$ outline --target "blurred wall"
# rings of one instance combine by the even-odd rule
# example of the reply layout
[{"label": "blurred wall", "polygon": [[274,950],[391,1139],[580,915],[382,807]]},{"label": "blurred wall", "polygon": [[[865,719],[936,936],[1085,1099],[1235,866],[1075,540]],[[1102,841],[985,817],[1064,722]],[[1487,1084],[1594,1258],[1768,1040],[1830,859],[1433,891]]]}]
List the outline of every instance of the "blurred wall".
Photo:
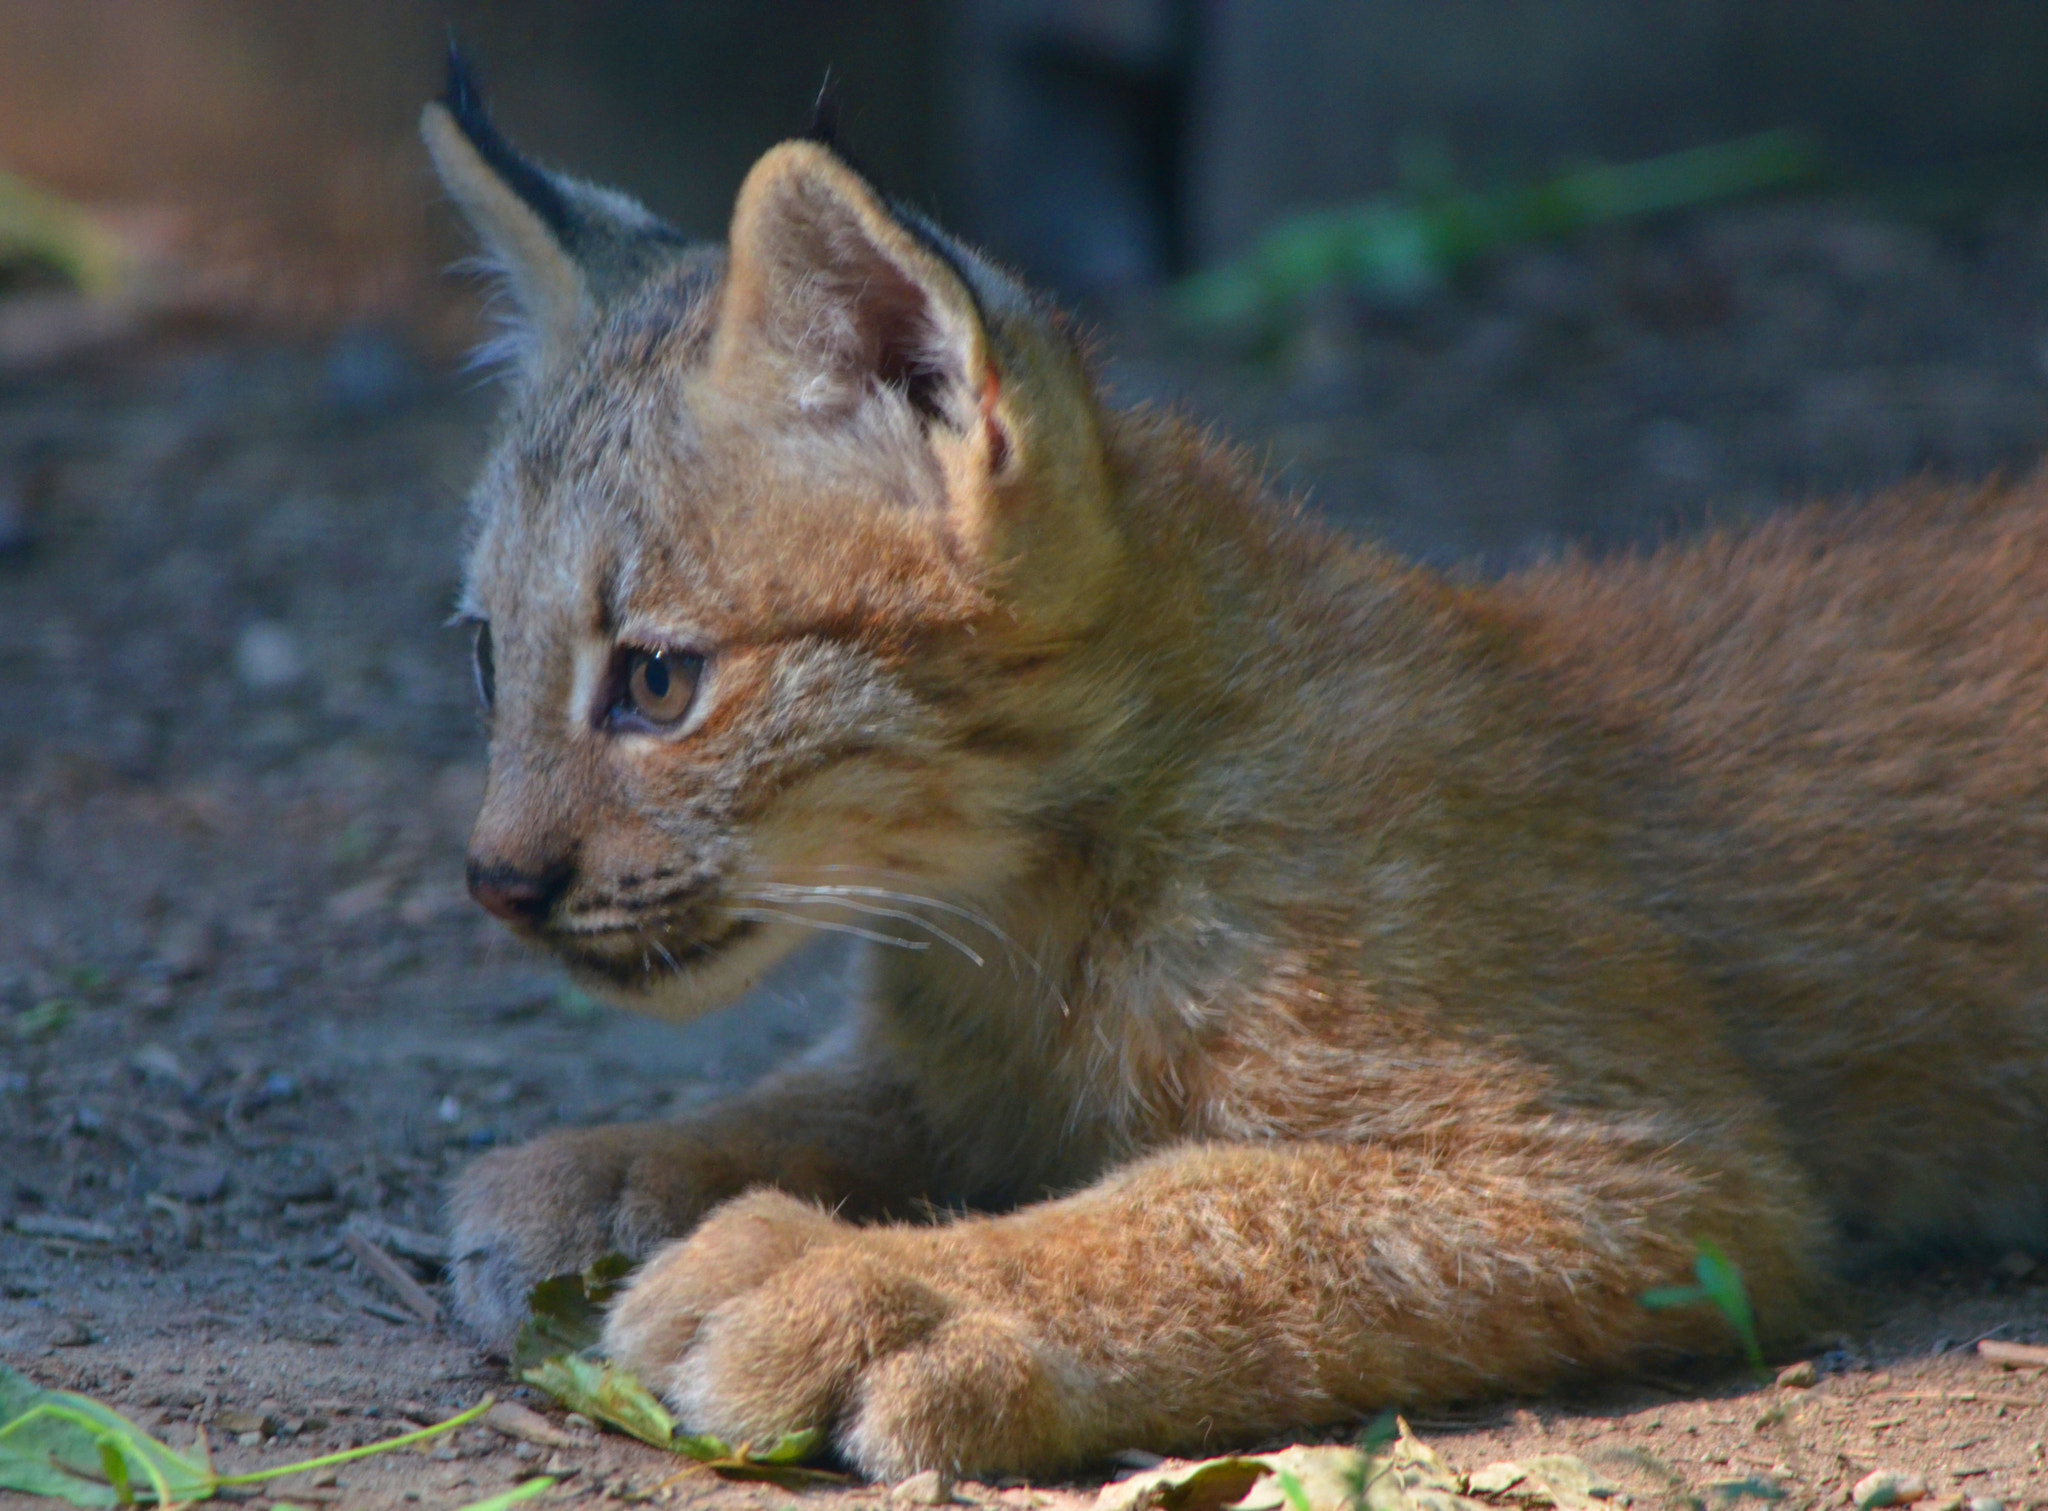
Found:
[{"label": "blurred wall", "polygon": [[828,70],[840,87],[846,131],[878,176],[921,199],[937,196],[933,122],[938,0],[767,0],[761,4],[682,0],[292,0],[0,0],[0,165],[103,207],[243,292],[253,305],[284,315],[407,313],[467,302],[439,274],[464,245],[440,201],[415,133],[419,107],[438,92],[449,31],[472,52],[488,100],[511,138],[542,161],[629,187],[692,235],[720,236],[745,167],[768,145],[803,128]]},{"label": "blurred wall", "polygon": [[1811,129],[1841,168],[1868,173],[1911,171],[2048,146],[2048,6],[2037,0],[1443,0],[1226,0],[1205,8],[1191,106],[1189,240],[1198,257],[1238,248],[1281,212],[1394,184],[1403,136],[1424,131],[1447,145],[1467,171],[1529,176],[1573,157],[1625,160],[1784,125]]},{"label": "blurred wall", "polygon": [[802,124],[828,67],[840,83],[845,141],[882,182],[1072,295],[1151,280],[1236,249],[1287,210],[1355,197],[1395,182],[1404,140],[1440,141],[1469,178],[1539,174],[1572,157],[1625,159],[1774,125],[1812,126],[1844,165],[1882,171],[1950,165],[2048,147],[2048,5],[2035,0],[1064,0],[189,0],[0,0],[0,164],[114,209],[253,306],[311,318],[467,310],[438,271],[460,247],[413,136],[418,104],[436,90],[445,30],[464,36],[508,134],[541,159],[629,186],[691,233],[717,235],[750,158]]}]

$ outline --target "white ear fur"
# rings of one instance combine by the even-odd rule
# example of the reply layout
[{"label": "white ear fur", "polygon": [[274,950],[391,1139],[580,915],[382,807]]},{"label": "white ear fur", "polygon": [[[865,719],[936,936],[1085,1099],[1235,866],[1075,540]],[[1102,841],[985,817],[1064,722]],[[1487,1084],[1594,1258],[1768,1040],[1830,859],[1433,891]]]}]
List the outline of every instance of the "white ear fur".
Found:
[{"label": "white ear fur", "polygon": [[990,368],[987,338],[974,298],[953,268],[898,220],[863,180],[821,144],[795,140],[774,148],[756,164],[740,190],[731,230],[727,283],[714,360],[728,366],[765,359],[798,407],[815,410],[849,407],[878,385],[899,387],[921,413],[963,431],[973,423]]},{"label": "white ear fur", "polygon": [[464,134],[450,111],[438,101],[423,108],[421,132],[442,183],[476,233],[492,266],[506,278],[525,328],[516,342],[526,366],[544,365],[571,347],[593,319],[593,302],[585,276],[542,218],[505,182]]}]

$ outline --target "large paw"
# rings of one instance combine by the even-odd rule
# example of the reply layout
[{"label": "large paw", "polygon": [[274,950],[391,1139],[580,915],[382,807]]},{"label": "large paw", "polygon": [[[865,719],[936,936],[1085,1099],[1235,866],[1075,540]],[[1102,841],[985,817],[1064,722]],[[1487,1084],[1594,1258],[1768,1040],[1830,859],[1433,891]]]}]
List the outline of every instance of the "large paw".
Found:
[{"label": "large paw", "polygon": [[1004,1298],[957,1292],[936,1259],[934,1233],[851,1227],[783,1194],[760,1191],[721,1207],[690,1237],[656,1254],[612,1309],[604,1338],[609,1355],[668,1399],[686,1430],[762,1445],[789,1431],[826,1427],[843,1457],[871,1478],[891,1479],[934,1466],[963,1474],[1043,1472],[1079,1458],[1092,1411],[1086,1373],[1072,1357],[1048,1345]]},{"label": "large paw", "polygon": [[482,1157],[459,1176],[450,1201],[452,1274],[456,1314],[489,1348],[507,1350],[524,1318],[526,1295],[539,1279],[581,1269],[612,1251],[637,1258],[689,1228],[726,1190],[711,1190],[701,1152],[681,1129],[646,1123],[564,1132]]}]

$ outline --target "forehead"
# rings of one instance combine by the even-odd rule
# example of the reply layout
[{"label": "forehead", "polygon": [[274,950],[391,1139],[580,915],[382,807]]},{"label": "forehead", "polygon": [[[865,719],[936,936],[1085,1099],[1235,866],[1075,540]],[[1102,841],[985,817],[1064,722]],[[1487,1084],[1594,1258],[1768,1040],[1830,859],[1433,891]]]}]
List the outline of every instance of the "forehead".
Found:
[{"label": "forehead", "polygon": [[653,281],[607,317],[578,361],[521,397],[476,489],[464,606],[480,617],[582,621],[613,632],[639,625],[731,641],[900,627],[908,619],[955,621],[980,611],[983,599],[948,537],[943,479],[907,405],[874,404],[831,418],[741,404],[722,393],[708,359],[723,264],[706,256]]}]

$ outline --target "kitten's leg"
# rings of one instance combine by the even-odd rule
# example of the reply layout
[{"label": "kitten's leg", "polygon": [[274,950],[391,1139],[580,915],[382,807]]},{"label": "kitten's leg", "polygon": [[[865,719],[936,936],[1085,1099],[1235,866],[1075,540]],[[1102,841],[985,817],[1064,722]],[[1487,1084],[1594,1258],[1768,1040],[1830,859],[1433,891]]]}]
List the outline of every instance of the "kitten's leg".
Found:
[{"label": "kitten's leg", "polygon": [[526,1293],[540,1278],[580,1269],[611,1251],[640,1259],[663,1242],[685,1233],[711,1208],[751,1188],[769,1184],[859,1217],[908,1214],[927,1193],[928,1143],[909,1095],[885,1071],[859,1065],[785,1072],[680,1122],[624,1124],[561,1132],[481,1157],[458,1177],[450,1202],[452,1268],[456,1313],[487,1345],[506,1347],[524,1318]]},{"label": "kitten's leg", "polygon": [[1648,1288],[1689,1279],[1698,1235],[1715,1237],[1743,1267],[1760,1311],[1785,1316],[1798,1289],[1814,1219],[1771,1160],[1690,1171],[1662,1145],[1631,1147],[1596,1131],[1447,1151],[1331,1145],[1193,1146],[1148,1159],[1067,1200],[939,1227],[852,1227],[790,1198],[760,1192],[713,1215],[689,1238],[657,1254],[614,1308],[605,1338],[612,1355],[672,1401],[687,1429],[761,1443],[785,1431],[825,1425],[846,1458],[877,1479],[937,1466],[965,1473],[1045,1473],[1131,1445],[1165,1452],[1359,1416],[1375,1408],[1540,1386],[1573,1369],[1622,1366],[1656,1342],[1724,1349],[1733,1340],[1711,1309],[1651,1313],[1637,1299]]}]

